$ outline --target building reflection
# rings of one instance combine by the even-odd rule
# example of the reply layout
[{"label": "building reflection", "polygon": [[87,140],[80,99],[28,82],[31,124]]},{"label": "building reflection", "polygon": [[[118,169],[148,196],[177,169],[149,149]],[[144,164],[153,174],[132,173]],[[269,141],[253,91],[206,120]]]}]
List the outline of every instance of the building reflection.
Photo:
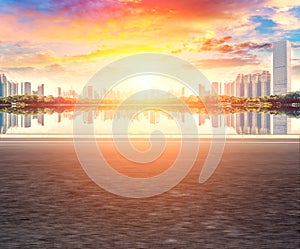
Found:
[{"label": "building reflection", "polygon": [[[198,127],[205,126],[210,123],[212,128],[230,128],[230,130],[239,135],[256,135],[287,134],[291,132],[291,120],[285,115],[271,115],[267,113],[246,112],[242,113],[236,113],[225,115],[220,115],[210,116],[206,114],[200,114],[194,115],[197,119]],[[162,119],[176,120],[183,123],[187,122],[189,113],[182,111],[170,111],[168,114],[161,111],[149,110],[138,112],[134,109],[124,109],[117,112],[114,110],[108,110],[88,111],[80,113],[58,113],[54,114],[54,123],[64,123],[64,120],[74,120],[75,116],[80,116],[84,124],[92,124],[95,122],[102,122],[125,119],[130,120],[134,120],[137,122],[147,122],[154,125],[162,122]],[[25,128],[30,128],[34,129],[33,123],[42,126],[48,126],[45,123],[45,114],[23,115],[19,115],[11,113],[6,113],[0,112],[0,133],[3,134],[7,133],[9,129],[20,127]]]},{"label": "building reflection", "polygon": [[[256,135],[265,135],[272,134],[271,131],[271,124],[270,120],[271,116],[270,114],[264,113],[247,112],[245,113],[236,113],[225,116],[225,126],[226,126],[235,130],[237,134],[242,135],[249,135],[247,134]],[[288,134],[286,133],[281,133],[284,134]]]},{"label": "building reflection", "polygon": [[6,134],[9,129],[18,128],[18,127],[25,128],[30,128],[31,126],[32,119],[37,119],[39,124],[44,125],[44,114],[30,115],[19,115],[11,113],[5,113],[1,112],[0,115],[0,133],[2,134]]},{"label": "building reflection", "polygon": [[291,120],[285,115],[274,115],[273,117],[272,115],[272,120],[273,124],[272,129],[273,127],[273,134],[276,135],[284,134],[288,134],[291,129]]}]

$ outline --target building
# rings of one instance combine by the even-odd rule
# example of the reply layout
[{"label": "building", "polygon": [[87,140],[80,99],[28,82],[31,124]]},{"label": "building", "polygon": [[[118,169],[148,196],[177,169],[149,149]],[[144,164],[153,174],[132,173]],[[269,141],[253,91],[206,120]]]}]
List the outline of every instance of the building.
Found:
[{"label": "building", "polygon": [[286,94],[286,93],[291,91],[291,43],[288,41],[279,41],[273,43],[273,94]]},{"label": "building", "polygon": [[268,71],[264,71],[259,75],[260,77],[260,81],[261,95],[256,95],[259,96],[270,96],[271,94],[271,76],[269,72]]},{"label": "building", "polygon": [[240,74],[236,77],[235,81],[231,82],[225,83],[224,88],[224,94],[232,96],[241,97],[253,97],[266,96],[270,96],[271,90],[270,92],[271,84],[271,76],[269,72],[267,71],[262,71],[264,72],[253,74],[247,74],[249,75]]},{"label": "building", "polygon": [[87,89],[87,98],[92,99],[93,99],[93,86],[88,86]]},{"label": "building", "polygon": [[[71,98],[77,98],[78,96],[78,94],[74,91],[76,90],[71,90],[73,89],[67,91],[63,91],[62,95],[64,97]],[[62,93],[58,91],[58,93],[59,94],[60,94]],[[58,96],[62,96],[61,95],[58,95]],[[59,90],[61,88],[57,89]],[[82,96],[85,97],[85,95]]]},{"label": "building", "polygon": [[44,96],[44,84],[40,84],[39,86],[38,84],[37,95],[40,96]]},{"label": "building", "polygon": [[56,93],[57,97],[61,97],[62,94],[61,87],[57,87],[56,89]]},{"label": "building", "polygon": [[244,76],[243,74],[239,74],[236,78],[235,82],[236,92],[236,97],[243,97],[244,95]]},{"label": "building", "polygon": [[221,83],[217,82],[213,82],[212,85],[212,94],[218,94],[218,95],[222,94]]},{"label": "building", "polygon": [[210,94],[210,90],[207,91],[204,85],[203,84],[199,84],[198,86],[199,96],[206,96]]},{"label": "building", "polygon": [[21,82],[20,87],[20,94],[23,95],[24,93],[24,84],[25,83]]},{"label": "building", "polygon": [[29,82],[24,82],[24,83],[23,87],[24,85],[23,93],[24,95],[28,94],[26,95],[31,95],[31,83]]},{"label": "building", "polygon": [[1,74],[3,75],[0,75],[0,95],[1,97],[5,97],[9,96],[7,94],[8,85],[7,78],[5,75],[6,74]]},{"label": "building", "polygon": [[181,97],[185,97],[185,87],[182,87],[181,90]]},{"label": "building", "polygon": [[18,95],[18,91],[19,85],[18,83],[10,82],[10,96],[13,96]]},{"label": "building", "polygon": [[4,97],[13,96],[17,95],[19,91],[19,84],[14,82],[9,81],[5,75],[6,74],[0,74],[0,97]]}]

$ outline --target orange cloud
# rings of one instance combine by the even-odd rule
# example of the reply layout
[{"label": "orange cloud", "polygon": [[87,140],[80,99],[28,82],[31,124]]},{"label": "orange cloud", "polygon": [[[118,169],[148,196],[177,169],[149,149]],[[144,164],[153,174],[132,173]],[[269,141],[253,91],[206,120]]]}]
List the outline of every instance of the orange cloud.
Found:
[{"label": "orange cloud", "polygon": [[260,63],[259,61],[248,58],[245,59],[241,58],[225,58],[221,59],[212,59],[198,60],[195,64],[201,69],[211,69],[216,68],[233,67],[237,67],[253,65],[259,65]]}]

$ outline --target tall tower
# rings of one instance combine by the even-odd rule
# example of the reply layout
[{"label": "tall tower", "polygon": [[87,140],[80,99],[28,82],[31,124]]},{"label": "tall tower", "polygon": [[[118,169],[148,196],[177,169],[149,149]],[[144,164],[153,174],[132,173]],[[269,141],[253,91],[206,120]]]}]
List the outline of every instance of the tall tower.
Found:
[{"label": "tall tower", "polygon": [[29,82],[25,82],[24,85],[24,89],[23,94],[31,95],[32,94],[31,91],[31,83]]},{"label": "tall tower", "polygon": [[[4,94],[3,90],[4,86],[2,76],[0,73],[0,97],[4,97]],[[1,123],[1,119],[0,121]]]},{"label": "tall tower", "polygon": [[5,74],[1,74],[3,75],[0,75],[1,91],[1,97],[5,97],[9,96],[8,91],[8,85],[7,76],[6,78]]},{"label": "tall tower", "polygon": [[40,84],[39,86],[38,84],[38,90],[37,88],[38,96],[44,96],[44,84]]},{"label": "tall tower", "polygon": [[280,41],[273,43],[273,94],[285,94],[290,91],[291,91],[291,43],[288,41]]}]

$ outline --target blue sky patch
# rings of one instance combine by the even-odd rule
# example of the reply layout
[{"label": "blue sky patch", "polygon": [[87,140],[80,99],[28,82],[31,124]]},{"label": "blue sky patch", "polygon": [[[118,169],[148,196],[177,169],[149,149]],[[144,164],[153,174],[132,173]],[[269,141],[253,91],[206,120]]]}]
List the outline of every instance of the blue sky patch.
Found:
[{"label": "blue sky patch", "polygon": [[255,30],[262,34],[273,34],[275,32],[273,28],[274,28],[278,25],[276,23],[269,19],[265,18],[261,16],[253,16],[249,19],[255,23],[259,23],[260,24],[259,26],[255,28]]}]

